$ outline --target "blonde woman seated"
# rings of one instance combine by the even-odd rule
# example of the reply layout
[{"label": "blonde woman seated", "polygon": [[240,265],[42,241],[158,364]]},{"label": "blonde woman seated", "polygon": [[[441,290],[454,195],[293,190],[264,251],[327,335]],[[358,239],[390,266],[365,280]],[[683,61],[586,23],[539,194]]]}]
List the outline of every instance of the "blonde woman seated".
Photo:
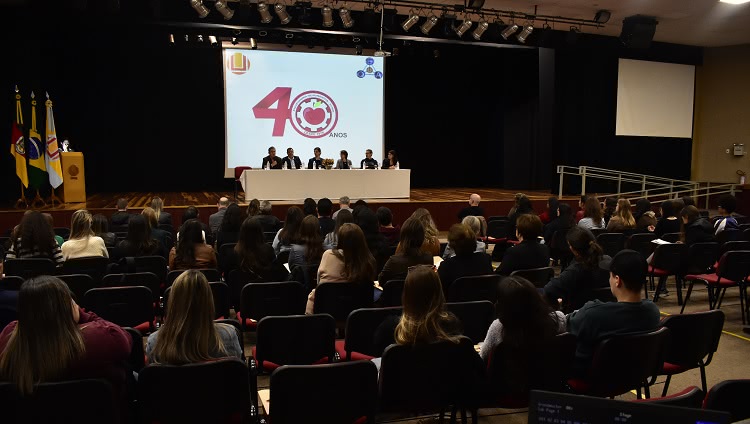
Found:
[{"label": "blonde woman seated", "polygon": [[[351,223],[345,223],[339,228],[337,248],[325,251],[322,257],[318,271],[318,285],[325,283],[350,282],[359,282],[372,285],[376,275],[375,260],[367,245],[364,234],[358,225]],[[315,295],[314,288],[308,297],[306,308],[306,314],[313,314]]]},{"label": "blonde woman seated", "polygon": [[179,365],[209,361],[219,358],[232,357],[243,359],[243,348],[240,344],[235,328],[231,325],[214,322],[214,304],[211,289],[204,275],[197,270],[189,270],[182,273],[173,283],[167,306],[167,315],[164,323],[159,330],[151,334],[148,339],[145,353],[149,363]]},{"label": "blonde woman seated", "polygon": [[636,222],[631,210],[630,202],[627,199],[619,198],[614,213],[607,226],[607,231],[614,232],[620,232],[636,228]]},{"label": "blonde woman seated", "polygon": [[69,240],[63,243],[61,247],[64,260],[86,257],[108,257],[108,252],[104,241],[100,236],[95,236],[92,227],[93,219],[91,214],[85,208],[74,212],[71,222],[71,232]]},{"label": "blonde woman seated", "polygon": [[440,243],[438,237],[438,231],[435,223],[429,211],[424,208],[418,208],[410,217],[420,221],[424,228],[424,241],[422,247],[422,251],[429,253],[433,256],[438,256],[440,252]]}]

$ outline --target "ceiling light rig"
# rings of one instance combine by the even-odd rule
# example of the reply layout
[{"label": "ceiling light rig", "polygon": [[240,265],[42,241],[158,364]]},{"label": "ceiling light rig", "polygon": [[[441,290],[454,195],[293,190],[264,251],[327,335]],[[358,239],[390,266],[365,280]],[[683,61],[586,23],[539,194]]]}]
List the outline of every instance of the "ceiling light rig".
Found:
[{"label": "ceiling light rig", "polygon": [[354,19],[352,18],[351,13],[347,7],[345,6],[340,9],[339,10],[339,15],[342,21],[342,23],[343,27],[348,29],[349,28],[353,27],[354,23]]},{"label": "ceiling light rig", "polygon": [[431,16],[427,18],[425,22],[421,25],[420,30],[424,35],[429,35],[430,31],[434,28],[437,23],[439,19],[435,15],[431,15]]},{"label": "ceiling light rig", "polygon": [[417,24],[420,18],[420,16],[412,10],[410,13],[409,17],[403,22],[401,26],[404,31],[409,32],[409,31],[413,26]]},{"label": "ceiling light rig", "polygon": [[229,20],[233,18],[235,11],[230,8],[227,5],[226,1],[224,0],[217,0],[215,4],[215,8],[222,14],[225,20]]},{"label": "ceiling light rig", "polygon": [[489,23],[483,18],[482,18],[472,33],[472,37],[476,40],[479,41],[484,33],[489,27]]},{"label": "ceiling light rig", "polygon": [[521,43],[525,43],[528,38],[534,30],[534,26],[529,22],[527,22],[524,26],[520,33],[516,37],[519,42]]},{"label": "ceiling light rig", "polygon": [[292,18],[287,11],[285,5],[280,3],[277,3],[274,7],[275,12],[279,18],[282,25],[285,25],[291,22]]},{"label": "ceiling light rig", "polygon": [[190,3],[192,8],[197,12],[199,17],[203,18],[207,17],[209,13],[209,9],[203,4],[202,0],[191,0]]},{"label": "ceiling light rig", "polygon": [[330,6],[326,4],[321,10],[322,18],[323,18],[322,22],[322,26],[328,28],[333,27],[334,23],[333,12]]},{"label": "ceiling light rig", "polygon": [[269,10],[268,4],[264,2],[259,2],[257,8],[259,14],[261,18],[261,23],[265,24],[269,23],[273,20],[273,16],[271,14]]},{"label": "ceiling light rig", "polygon": [[469,16],[465,16],[463,21],[461,25],[455,28],[455,32],[459,38],[461,38],[465,32],[469,30],[472,27],[473,23],[470,19]]}]

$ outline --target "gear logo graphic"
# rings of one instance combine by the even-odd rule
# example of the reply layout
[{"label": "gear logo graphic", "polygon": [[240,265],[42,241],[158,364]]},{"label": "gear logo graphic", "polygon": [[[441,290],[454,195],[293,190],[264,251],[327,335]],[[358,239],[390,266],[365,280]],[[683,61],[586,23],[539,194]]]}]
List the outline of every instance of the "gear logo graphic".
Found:
[{"label": "gear logo graphic", "polygon": [[317,91],[307,91],[300,94],[293,100],[290,110],[290,120],[294,129],[301,135],[310,138],[319,138],[327,136],[336,126],[338,119],[338,112],[336,104],[327,94]]}]

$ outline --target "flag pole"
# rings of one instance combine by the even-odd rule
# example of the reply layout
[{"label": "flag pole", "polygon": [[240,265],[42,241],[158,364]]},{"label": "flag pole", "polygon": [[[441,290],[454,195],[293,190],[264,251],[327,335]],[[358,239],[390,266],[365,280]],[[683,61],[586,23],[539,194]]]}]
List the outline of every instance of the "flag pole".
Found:
[{"label": "flag pole", "polygon": [[[20,183],[20,198],[16,201],[15,206],[16,210],[21,208],[28,209],[28,202],[25,196],[25,189],[23,179]],[[19,91],[17,84],[15,87],[15,96],[17,104],[17,120],[20,119],[22,124],[22,115],[20,115],[20,102],[21,96],[19,93]]]},{"label": "flag pole", "polygon": [[[46,206],[46,203],[40,194],[40,189],[37,185],[36,194],[31,204],[32,208],[41,208]],[[34,93],[32,90],[31,94],[32,116],[32,130],[36,132],[36,106],[37,102],[36,102]],[[33,140],[29,141],[33,143]]]},{"label": "flag pole", "polygon": [[28,201],[25,196],[24,187],[22,181],[20,185],[21,190],[20,193],[20,197],[16,202],[15,207],[16,209],[20,209],[22,208],[27,209],[28,207]]},{"label": "flag pole", "polygon": [[[53,174],[60,165],[59,159],[60,151],[59,147],[57,143],[56,132],[52,115],[52,102],[48,92],[45,92],[46,98],[45,106],[47,111],[46,118],[46,131],[45,129],[46,141],[45,152],[46,164],[48,169],[51,191],[49,199],[54,209],[56,201],[59,205],[59,207],[63,207],[63,202],[55,193],[56,188],[53,183]],[[60,168],[60,177],[62,177],[62,171]],[[57,168],[52,164],[57,163]],[[51,148],[53,153],[49,153]],[[56,163],[53,157],[56,157]]]}]

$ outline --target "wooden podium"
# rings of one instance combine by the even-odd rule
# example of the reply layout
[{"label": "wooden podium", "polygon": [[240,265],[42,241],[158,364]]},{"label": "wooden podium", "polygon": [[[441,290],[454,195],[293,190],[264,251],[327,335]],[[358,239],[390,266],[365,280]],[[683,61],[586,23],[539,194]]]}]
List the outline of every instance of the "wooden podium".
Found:
[{"label": "wooden podium", "polygon": [[82,203],[86,202],[85,178],[83,153],[79,152],[61,152],[61,164],[63,172],[62,197],[64,203]]}]

